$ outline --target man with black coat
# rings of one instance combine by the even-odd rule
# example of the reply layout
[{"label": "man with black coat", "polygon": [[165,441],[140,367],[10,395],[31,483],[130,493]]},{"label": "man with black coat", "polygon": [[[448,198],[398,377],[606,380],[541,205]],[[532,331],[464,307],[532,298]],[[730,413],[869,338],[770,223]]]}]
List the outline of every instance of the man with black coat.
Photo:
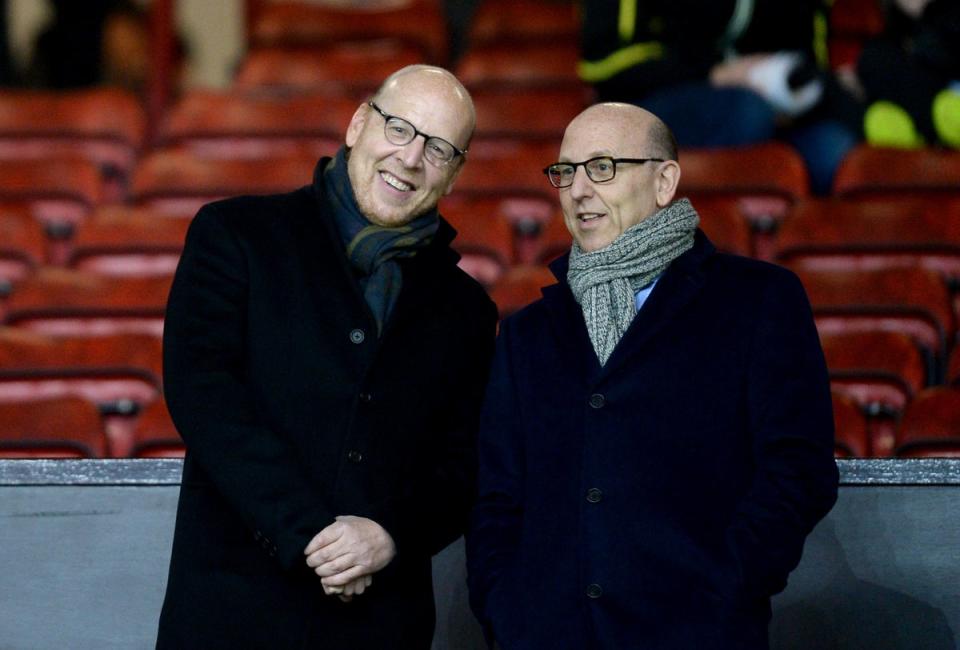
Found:
[{"label": "man with black coat", "polygon": [[471,600],[475,613],[503,650],[675,650],[679,649],[766,650],[771,596],[784,588],[789,573],[799,562],[805,537],[836,500],[838,473],[833,457],[833,425],[828,376],[809,304],[798,278],[786,269],[763,262],[719,253],[699,228],[699,216],[688,199],[674,200],[680,173],[675,141],[661,119],[634,105],[611,103],[590,107],[568,125],[557,162],[544,169],[558,192],[565,223],[573,238],[571,251],[550,265],[559,282],[544,289],[542,298],[502,322],[481,421],[479,455],[479,493],[467,545]]},{"label": "man with black coat", "polygon": [[456,232],[437,214],[437,201],[450,190],[462,166],[475,121],[472,100],[449,71],[414,65],[394,73],[352,117],[342,150],[318,163],[312,184],[284,195],[233,198],[203,206],[191,226],[170,295],[164,337],[165,392],[170,413],[187,446],[168,584],[156,646],[163,648],[429,648],[435,624],[430,557],[462,534],[475,488],[475,437],[479,407],[493,345],[496,311],[481,287],[456,266],[458,256],[448,247]]}]

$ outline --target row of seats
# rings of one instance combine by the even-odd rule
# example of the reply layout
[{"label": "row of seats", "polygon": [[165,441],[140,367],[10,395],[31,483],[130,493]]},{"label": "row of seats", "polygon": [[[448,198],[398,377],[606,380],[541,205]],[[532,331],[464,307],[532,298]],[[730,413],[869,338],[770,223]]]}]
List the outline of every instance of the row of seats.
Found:
[{"label": "row of seats", "polygon": [[[351,6],[339,3],[323,6],[307,2],[271,2],[251,0],[250,45],[251,49],[312,47],[325,46],[345,41],[368,43],[389,40],[414,48],[429,62],[441,64],[449,63],[449,40],[441,4],[436,0],[415,0],[370,7],[361,3]],[[568,0],[481,0],[464,36],[469,49],[507,43],[552,42],[577,42],[580,28],[576,2]],[[835,68],[855,62],[864,41],[881,33],[885,23],[881,3],[876,0],[836,0],[832,5],[829,17],[831,63]]]},{"label": "row of seats", "polygon": [[[178,99],[159,124],[147,125],[137,100],[117,91],[0,94],[0,297],[0,409],[25,409],[0,420],[21,423],[0,435],[0,454],[126,457],[183,453],[161,398],[159,337],[165,300],[187,225],[201,203],[226,195],[283,191],[309,182],[317,157],[333,153],[354,110],[387,73],[406,63],[444,61],[445,36],[423,0],[414,0],[415,11],[354,13],[294,3],[262,3],[254,16],[250,50],[228,92],[193,91]],[[887,455],[909,452],[907,413],[936,384],[960,374],[957,352],[946,368],[957,322],[943,289],[955,275],[949,244],[932,249],[931,242],[958,242],[949,226],[938,232],[909,228],[922,213],[934,228],[944,208],[912,208],[899,217],[891,206],[959,196],[960,157],[932,150],[905,152],[863,148],[853,153],[837,177],[836,196],[819,207],[808,196],[807,172],[796,152],[780,143],[739,149],[682,152],[682,194],[691,196],[703,216],[703,227],[723,250],[786,262],[800,273],[814,302],[837,398],[838,454]],[[463,266],[488,287],[504,315],[539,296],[539,288],[553,281],[542,264],[568,247],[570,240],[557,209],[556,195],[539,170],[555,158],[565,124],[592,100],[590,92],[574,77],[576,19],[570,2],[484,0],[472,25],[468,50],[455,69],[474,93],[480,126],[455,192],[441,206],[457,230]],[[852,215],[832,231],[812,221],[859,208],[864,214],[860,227]],[[887,271],[890,279],[864,275],[875,291],[859,287],[843,269]],[[880,208],[864,207],[871,198],[890,213],[880,228],[869,220]],[[85,443],[56,443],[67,431],[88,432]],[[86,410],[87,424],[73,423],[66,413]],[[867,233],[855,251],[848,249],[858,227]],[[872,0],[838,0],[838,7]],[[850,417],[842,405],[850,403],[859,417]],[[835,261],[853,252],[856,263]],[[817,239],[802,236],[815,227]]]}]

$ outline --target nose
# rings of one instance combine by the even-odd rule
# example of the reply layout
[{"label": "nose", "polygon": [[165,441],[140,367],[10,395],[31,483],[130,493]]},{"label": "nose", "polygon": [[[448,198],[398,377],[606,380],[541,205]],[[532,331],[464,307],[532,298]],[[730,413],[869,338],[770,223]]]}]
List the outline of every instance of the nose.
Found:
[{"label": "nose", "polygon": [[419,134],[414,137],[412,141],[401,147],[398,154],[405,167],[413,169],[419,167],[422,163],[426,139]]},{"label": "nose", "polygon": [[582,166],[575,168],[573,181],[569,189],[571,198],[578,200],[592,195],[593,191],[593,185],[586,173],[586,169]]}]

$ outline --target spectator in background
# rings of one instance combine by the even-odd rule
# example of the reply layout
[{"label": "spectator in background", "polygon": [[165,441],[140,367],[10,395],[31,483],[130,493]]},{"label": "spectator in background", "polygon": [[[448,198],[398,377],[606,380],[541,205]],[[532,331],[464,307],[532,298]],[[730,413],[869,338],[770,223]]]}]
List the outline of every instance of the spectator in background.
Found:
[{"label": "spectator in background", "polygon": [[827,17],[825,3],[818,0],[757,0],[751,3],[723,0],[705,3],[693,0],[611,0],[583,3],[581,78],[595,86],[601,101],[625,101],[640,105],[660,116],[673,129],[681,147],[716,147],[752,144],[779,137],[795,146],[806,162],[815,193],[829,193],[834,172],[849,149],[860,139],[861,109],[856,99],[845,90],[827,69]]},{"label": "spectator in background", "polygon": [[857,63],[857,76],[868,103],[864,121],[864,132],[869,143],[882,146],[913,147],[937,144],[960,148],[960,3],[955,0],[897,0],[888,7],[885,33],[865,45]]},{"label": "spectator in background", "polygon": [[27,78],[28,85],[59,90],[89,87],[101,84],[115,85],[134,91],[142,91],[147,78],[149,58],[149,43],[146,11],[128,0],[51,0],[54,16],[51,22],[37,38]]}]

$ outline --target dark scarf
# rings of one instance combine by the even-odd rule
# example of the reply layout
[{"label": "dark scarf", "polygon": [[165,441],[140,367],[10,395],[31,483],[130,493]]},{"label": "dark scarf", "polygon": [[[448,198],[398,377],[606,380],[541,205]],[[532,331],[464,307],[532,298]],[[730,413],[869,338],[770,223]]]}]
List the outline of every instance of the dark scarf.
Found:
[{"label": "dark scarf", "polygon": [[377,322],[378,334],[382,334],[383,328],[393,309],[402,287],[402,272],[397,258],[411,257],[431,242],[439,226],[438,211],[434,209],[402,226],[389,228],[372,224],[360,211],[347,172],[346,148],[342,146],[323,171],[323,182],[333,210],[333,218],[345,246],[348,259],[358,278],[366,301]]}]

